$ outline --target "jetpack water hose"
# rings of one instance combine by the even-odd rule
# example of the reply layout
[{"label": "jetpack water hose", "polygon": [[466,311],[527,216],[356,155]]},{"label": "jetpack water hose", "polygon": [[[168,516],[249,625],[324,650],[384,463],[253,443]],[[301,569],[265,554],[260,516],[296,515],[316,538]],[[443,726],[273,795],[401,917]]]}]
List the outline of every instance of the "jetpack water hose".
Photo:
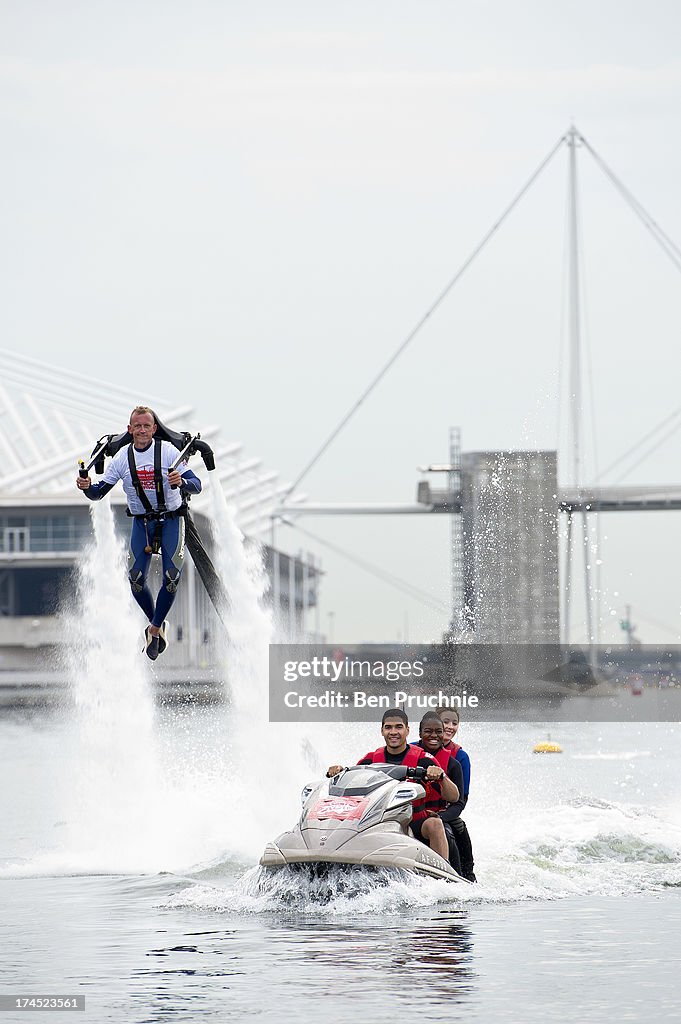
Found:
[{"label": "jetpack water hose", "polygon": [[199,534],[188,509],[185,516],[185,542],[207,592],[221,621],[225,625],[223,616],[228,603],[228,595]]}]

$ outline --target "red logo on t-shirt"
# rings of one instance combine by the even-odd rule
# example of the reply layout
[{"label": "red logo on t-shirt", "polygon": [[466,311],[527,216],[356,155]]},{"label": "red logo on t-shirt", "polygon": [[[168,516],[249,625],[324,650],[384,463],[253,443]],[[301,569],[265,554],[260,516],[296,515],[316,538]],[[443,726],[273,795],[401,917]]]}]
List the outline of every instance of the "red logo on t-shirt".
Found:
[{"label": "red logo on t-shirt", "polygon": [[138,469],[138,475],[141,487],[145,490],[154,491],[155,487],[154,467],[143,467]]}]

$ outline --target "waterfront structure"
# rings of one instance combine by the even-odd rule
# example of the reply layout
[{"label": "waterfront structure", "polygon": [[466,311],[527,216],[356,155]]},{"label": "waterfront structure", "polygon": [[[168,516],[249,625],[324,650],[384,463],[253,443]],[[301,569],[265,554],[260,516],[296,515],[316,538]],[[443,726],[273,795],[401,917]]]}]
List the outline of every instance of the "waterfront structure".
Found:
[{"label": "waterfront structure", "polygon": [[[450,463],[422,467],[422,472],[447,476],[448,486],[436,487],[427,478],[418,482],[417,506],[404,506],[393,511],[451,514],[452,616],[447,634],[452,640],[485,643],[524,643],[551,644],[565,639],[571,588],[570,540],[573,517],[608,512],[681,510],[681,487],[668,485],[567,487],[557,484],[557,452],[550,450],[461,452],[459,427],[450,431]],[[559,525],[561,513],[567,517],[564,576],[559,578]],[[589,626],[587,640],[592,640],[595,634]],[[590,595],[588,587],[585,602],[588,609]],[[590,560],[585,548],[585,564]]]},{"label": "waterfront structure", "polygon": [[427,478],[418,484],[417,501],[424,511],[449,513],[452,519],[451,546],[452,612],[447,635],[456,642],[554,644],[560,640],[560,600],[558,530],[559,513],[556,450],[532,450],[461,452],[459,428],[450,430],[450,463],[423,467],[424,472],[446,475],[447,487],[435,488]]},{"label": "waterfront structure", "polygon": [[461,474],[461,523],[463,539],[463,597],[462,620],[464,635],[472,635],[477,643],[558,643],[560,629],[557,486],[557,459],[555,451],[483,451],[463,454]]},{"label": "waterfront structure", "polygon": [[[0,351],[0,640],[0,672],[30,676],[54,670],[63,631],[57,614],[60,604],[67,604],[75,586],[74,568],[92,535],[90,504],[75,488],[78,458],[86,458],[96,440],[105,433],[118,434],[126,428],[131,408],[140,397],[100,381],[75,376],[15,354]],[[281,635],[293,640],[304,640],[314,633],[320,565],[311,555],[287,554],[265,544],[272,508],[288,490],[276,472],[266,470],[259,459],[246,456],[240,443],[226,441],[218,428],[199,424],[196,412],[189,406],[173,409],[165,402],[144,396],[168,427],[196,432],[201,426],[201,435],[215,450],[216,470],[209,475],[200,462],[194,467],[206,485],[221,487],[247,544],[259,544],[269,582],[266,599],[274,605],[274,617]],[[170,645],[159,672],[170,680],[216,676],[220,623],[189,556],[183,581],[173,608]],[[210,487],[191,502],[192,515],[201,534],[211,549]],[[117,486],[105,500],[112,503],[117,528],[127,537],[129,529],[123,490]]]}]

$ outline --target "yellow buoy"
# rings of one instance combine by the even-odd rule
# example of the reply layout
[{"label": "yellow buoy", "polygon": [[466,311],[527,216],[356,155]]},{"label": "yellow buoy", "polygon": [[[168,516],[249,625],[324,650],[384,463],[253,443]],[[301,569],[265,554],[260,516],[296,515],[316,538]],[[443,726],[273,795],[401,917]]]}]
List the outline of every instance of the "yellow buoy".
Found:
[{"label": "yellow buoy", "polygon": [[533,749],[533,753],[563,753],[562,748],[558,743],[548,740],[536,744]]}]

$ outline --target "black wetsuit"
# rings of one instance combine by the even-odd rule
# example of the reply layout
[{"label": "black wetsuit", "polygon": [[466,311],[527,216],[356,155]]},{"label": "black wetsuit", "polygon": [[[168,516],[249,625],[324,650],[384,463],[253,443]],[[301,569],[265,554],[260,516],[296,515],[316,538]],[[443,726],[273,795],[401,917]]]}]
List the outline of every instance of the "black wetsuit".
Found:
[{"label": "black wetsuit", "polygon": [[444,824],[450,851],[450,862],[457,871],[470,881],[475,881],[472,845],[465,822],[460,816],[466,805],[468,798],[464,793],[464,778],[461,763],[451,754],[446,770],[448,777],[459,787],[460,799],[454,803],[449,804],[438,813]]}]

